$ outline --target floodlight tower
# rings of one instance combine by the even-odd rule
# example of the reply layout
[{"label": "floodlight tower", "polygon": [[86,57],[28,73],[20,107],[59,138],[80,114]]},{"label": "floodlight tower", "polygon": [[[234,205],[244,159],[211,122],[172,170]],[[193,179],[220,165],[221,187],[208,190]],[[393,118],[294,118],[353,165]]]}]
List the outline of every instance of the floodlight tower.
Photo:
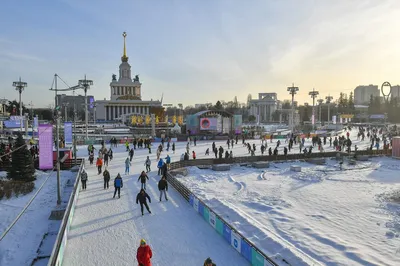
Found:
[{"label": "floodlight tower", "polygon": [[22,111],[22,100],[21,102],[22,93],[27,86],[27,83],[21,81],[21,78],[19,78],[19,81],[17,81],[13,82],[12,86],[19,92],[19,100],[20,118],[20,132],[22,132],[22,116],[23,118]]},{"label": "floodlight tower", "polygon": [[313,100],[312,119],[313,117],[312,125],[313,123],[313,129],[315,129],[315,99],[319,94],[320,93],[313,88],[313,90],[309,92],[309,94]]},{"label": "floodlight tower", "polygon": [[328,123],[329,125],[330,117],[330,108],[331,102],[333,99],[333,97],[329,95],[325,97],[327,105],[328,105]]},{"label": "floodlight tower", "polygon": [[322,99],[318,99],[317,101],[319,104],[319,121],[321,124],[322,125],[321,115],[322,105],[322,104],[324,100]]},{"label": "floodlight tower", "polygon": [[88,112],[87,95],[87,90],[91,87],[89,86],[93,85],[93,81],[91,80],[87,80],[85,74],[85,78],[83,80],[79,80],[78,84],[83,87],[85,95],[85,115],[86,133],[86,141],[88,138]]},{"label": "floodlight tower", "polygon": [[291,111],[292,111],[291,121],[292,129],[292,133],[294,133],[294,96],[297,92],[298,90],[299,92],[299,88],[294,86],[294,83],[292,83],[292,87],[288,87],[287,90],[291,95],[292,97]]}]

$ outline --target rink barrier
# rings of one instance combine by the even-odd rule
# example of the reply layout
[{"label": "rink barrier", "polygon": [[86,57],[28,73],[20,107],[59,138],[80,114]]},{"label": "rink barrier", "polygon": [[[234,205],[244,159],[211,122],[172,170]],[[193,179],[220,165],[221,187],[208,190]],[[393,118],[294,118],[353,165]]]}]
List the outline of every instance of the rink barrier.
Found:
[{"label": "rink barrier", "polygon": [[[212,227],[238,252],[244,257],[254,266],[265,266],[270,265],[275,266],[279,265],[264,253],[225,220],[215,212],[205,203],[194,195],[191,191],[178,180],[169,173],[167,175],[167,180],[188,202],[202,217]],[[172,163],[170,168],[173,169]]]},{"label": "rink barrier", "polygon": [[79,171],[77,173],[76,179],[75,179],[73,191],[71,193],[62,221],[59,232],[58,232],[55,244],[52,251],[51,256],[49,260],[48,266],[58,266],[62,265],[64,254],[65,249],[67,245],[67,238],[74,214],[75,208],[79,193],[80,187],[80,175],[84,167],[84,159],[77,159],[80,163]]}]

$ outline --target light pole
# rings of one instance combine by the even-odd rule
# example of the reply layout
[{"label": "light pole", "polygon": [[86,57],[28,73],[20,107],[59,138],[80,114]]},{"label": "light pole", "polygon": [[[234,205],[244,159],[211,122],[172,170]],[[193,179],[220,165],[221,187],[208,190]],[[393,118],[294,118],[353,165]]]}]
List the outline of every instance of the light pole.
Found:
[{"label": "light pole", "polygon": [[321,124],[322,125],[321,113],[322,109],[322,104],[324,100],[323,99],[319,99],[317,100],[319,104],[319,121]]},{"label": "light pole", "polygon": [[310,91],[309,94],[313,100],[312,118],[312,123],[314,131],[315,129],[315,99],[319,94],[320,93],[313,88],[313,91]]},{"label": "light pole", "polygon": [[298,90],[299,92],[299,88],[298,87],[294,87],[294,83],[293,82],[292,87],[288,87],[287,90],[291,94],[292,98],[292,106],[291,104],[292,110],[291,109],[292,113],[291,120],[292,129],[292,133],[294,133],[294,96],[297,92]]},{"label": "light pole", "polygon": [[68,113],[67,115],[68,107],[69,103],[67,102],[66,102],[62,104],[64,108],[64,122],[67,122],[68,120]]},{"label": "light pole", "polygon": [[19,81],[17,81],[13,82],[12,86],[19,92],[19,100],[20,118],[20,132],[22,132],[22,120],[23,116],[22,111],[22,100],[21,102],[22,93],[25,87],[27,87],[27,83],[21,81],[21,78],[19,78]]},{"label": "light pole", "polygon": [[87,97],[87,90],[91,87],[89,86],[93,85],[93,81],[91,80],[87,80],[85,74],[85,78],[83,80],[79,80],[78,84],[83,87],[85,95],[85,115],[86,133],[86,141],[88,138],[88,114]]},{"label": "light pole", "polygon": [[59,145],[60,147],[59,138],[59,130],[60,124],[59,126],[61,111],[60,113],[60,108],[61,107],[57,106],[55,108],[55,112],[56,132],[56,152],[57,156],[56,157],[57,177],[57,205],[61,204],[61,197],[60,170],[60,164]]},{"label": "light pole", "polygon": [[93,118],[94,121],[94,124],[96,124],[96,109],[97,105],[95,102],[93,105],[94,111],[93,116],[94,120]]},{"label": "light pole", "polygon": [[329,125],[330,117],[330,108],[331,102],[333,99],[333,97],[329,95],[325,97],[327,105],[328,105],[328,123]]}]

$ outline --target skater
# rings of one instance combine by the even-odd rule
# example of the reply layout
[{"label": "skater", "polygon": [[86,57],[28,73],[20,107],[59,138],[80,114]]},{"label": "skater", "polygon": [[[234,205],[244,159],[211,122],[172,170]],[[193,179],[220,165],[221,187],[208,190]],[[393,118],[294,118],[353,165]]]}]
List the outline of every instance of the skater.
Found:
[{"label": "skater", "polygon": [[129,155],[130,161],[131,163],[134,154],[134,150],[132,147],[130,151],[129,150]]},{"label": "skater", "polygon": [[136,202],[138,205],[140,201],[140,204],[142,216],[144,215],[143,212],[143,204],[146,208],[147,210],[151,215],[151,212],[148,205],[146,201],[146,197],[148,199],[151,204],[151,199],[147,193],[146,193],[144,189],[141,189],[139,193],[137,195]]},{"label": "skater", "polygon": [[102,172],[102,167],[103,163],[101,158],[97,158],[96,165],[98,168],[98,174],[101,174]]},{"label": "skater", "polygon": [[82,184],[82,190],[86,190],[86,185],[88,178],[88,176],[85,170],[86,169],[83,169],[80,176]]},{"label": "skater", "polygon": [[173,141],[172,145],[172,149],[174,155],[175,153],[175,143]]},{"label": "skater", "polygon": [[129,159],[129,156],[125,161],[125,174],[129,174],[130,170],[130,167],[131,163]]},{"label": "skater", "polygon": [[147,190],[146,189],[146,177],[148,181],[149,179],[149,178],[145,172],[146,171],[142,171],[142,172],[138,178],[138,181],[141,180],[141,189]]},{"label": "skater", "polygon": [[151,266],[152,251],[149,245],[147,245],[145,240],[143,239],[142,238],[140,242],[140,246],[137,250],[137,260],[139,264],[139,266]]},{"label": "skater", "polygon": [[146,169],[146,173],[150,172],[151,170],[150,166],[151,168],[151,159],[150,161],[149,156],[147,156],[147,158],[145,162]]},{"label": "skater", "polygon": [[118,198],[120,198],[120,189],[123,188],[123,181],[119,173],[118,173],[117,177],[114,180],[114,187],[115,189],[113,198],[115,198],[117,191],[118,193]]},{"label": "skater", "polygon": [[103,173],[104,181],[104,189],[108,189],[109,188],[110,174],[106,168]]},{"label": "skater", "polygon": [[215,266],[217,265],[213,263],[210,257],[209,257],[205,260],[204,265],[205,266]]},{"label": "skater", "polygon": [[109,157],[109,153],[107,152],[105,152],[104,155],[104,165],[107,166],[108,166]]},{"label": "skater", "polygon": [[94,160],[94,154],[92,153],[90,153],[89,158],[90,165],[92,165]]},{"label": "skater", "polygon": [[195,151],[192,151],[192,157],[194,161],[196,159],[196,155]]},{"label": "skater", "polygon": [[166,162],[167,169],[171,169],[170,168],[171,159],[169,155],[167,153],[167,157],[165,159],[165,164]]},{"label": "skater", "polygon": [[160,192],[160,203],[162,199],[162,195],[164,194],[166,202],[167,200],[168,202],[167,193],[166,193],[168,190],[168,184],[166,180],[166,178],[164,175],[161,180],[160,180],[158,184],[158,188]]},{"label": "skater", "polygon": [[161,158],[158,163],[157,165],[158,169],[158,174],[159,176],[162,175],[162,167],[164,164],[164,162],[162,158]]}]

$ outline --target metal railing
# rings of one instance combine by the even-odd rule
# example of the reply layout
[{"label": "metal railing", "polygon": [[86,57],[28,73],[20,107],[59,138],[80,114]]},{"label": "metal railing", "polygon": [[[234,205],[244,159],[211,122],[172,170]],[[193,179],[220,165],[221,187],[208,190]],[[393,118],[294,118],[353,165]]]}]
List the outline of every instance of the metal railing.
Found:
[{"label": "metal railing", "polygon": [[62,221],[59,231],[57,235],[56,241],[51,254],[48,265],[51,266],[61,265],[63,256],[59,254],[61,246],[63,243],[65,248],[67,240],[67,235],[69,223],[72,219],[70,219],[71,210],[76,199],[75,199],[79,185],[81,171],[84,169],[84,159],[76,159],[80,163],[80,167],[75,180],[73,189],[68,202]]}]

